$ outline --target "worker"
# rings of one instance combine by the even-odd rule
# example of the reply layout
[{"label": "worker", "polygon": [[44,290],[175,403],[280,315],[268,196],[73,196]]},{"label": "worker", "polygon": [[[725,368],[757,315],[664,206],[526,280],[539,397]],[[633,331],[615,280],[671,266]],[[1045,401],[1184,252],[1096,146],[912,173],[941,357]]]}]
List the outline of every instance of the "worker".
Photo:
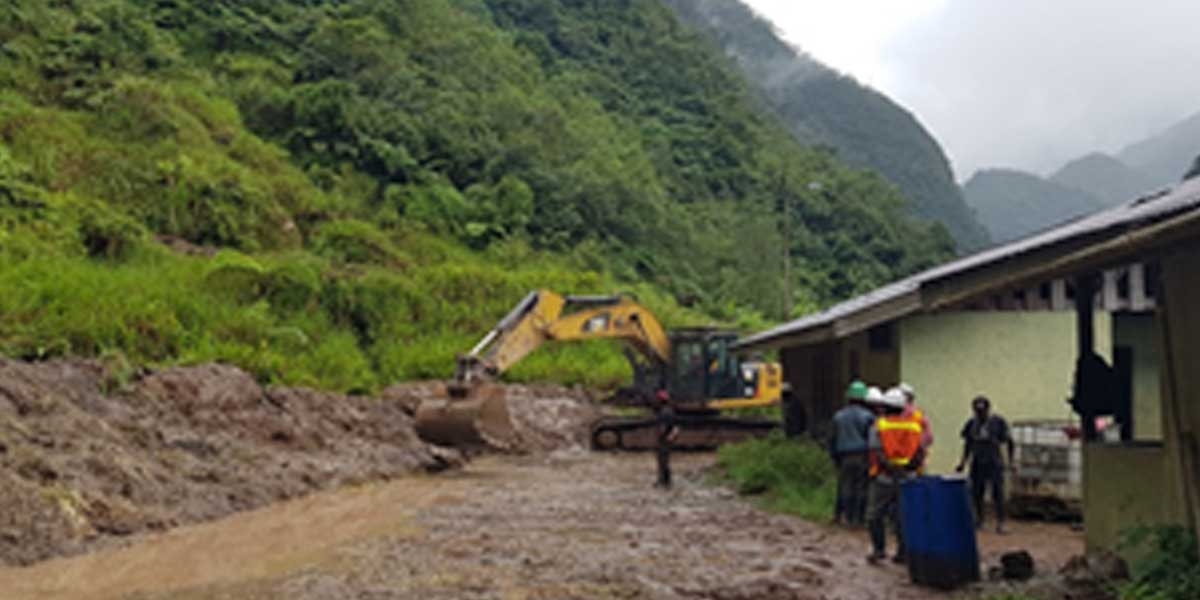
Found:
[{"label": "worker", "polygon": [[921,422],[922,430],[922,446],[925,450],[925,460],[928,461],[929,448],[934,444],[933,432],[927,414],[921,409],[916,406],[916,395],[915,390],[910,384],[902,382],[898,387],[900,391],[904,394],[906,401],[906,405],[904,416],[915,418]]},{"label": "worker", "polygon": [[679,429],[676,422],[674,409],[671,405],[668,392],[660,389],[655,396],[658,401],[656,408],[657,432],[657,441],[656,452],[658,476],[656,486],[666,489],[671,488],[672,482],[670,463],[670,455],[671,447],[677,438]]},{"label": "worker", "polygon": [[974,505],[977,528],[983,528],[983,502],[986,489],[990,487],[996,516],[996,533],[1005,534],[1004,482],[1005,464],[1001,455],[1000,445],[1007,445],[1008,465],[1014,465],[1015,444],[1011,436],[1007,422],[1000,416],[992,413],[990,399],[980,395],[972,401],[973,416],[964,424],[961,434],[964,443],[962,458],[955,471],[962,472],[970,459],[970,483]]},{"label": "worker", "polygon": [[876,416],[865,405],[868,389],[864,383],[856,380],[848,387],[846,395],[847,405],[836,412],[833,417],[832,432],[829,442],[829,451],[838,472],[838,488],[834,522],[838,524],[844,523],[853,526],[864,525],[867,492],[869,463],[867,453],[868,448],[867,439],[869,429]]},{"label": "worker", "polygon": [[864,404],[871,412],[877,416],[882,413],[882,407],[884,399],[884,393],[880,388],[873,386],[868,388],[867,396]]},{"label": "worker", "polygon": [[884,393],[880,406],[881,413],[870,429],[870,472],[871,480],[868,499],[867,518],[873,552],[867,557],[870,563],[875,564],[886,558],[886,520],[892,522],[896,538],[896,552],[892,562],[903,563],[906,559],[904,536],[900,521],[900,490],[903,482],[914,477],[923,460],[922,437],[922,427],[918,419],[904,416],[906,401],[904,394],[897,388],[893,388]]}]

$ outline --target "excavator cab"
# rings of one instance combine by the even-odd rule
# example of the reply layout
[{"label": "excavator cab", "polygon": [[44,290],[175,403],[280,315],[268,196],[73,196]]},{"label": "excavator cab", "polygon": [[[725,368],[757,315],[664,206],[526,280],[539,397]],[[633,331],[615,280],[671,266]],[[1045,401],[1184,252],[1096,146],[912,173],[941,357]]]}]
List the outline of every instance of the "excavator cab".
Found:
[{"label": "excavator cab", "polygon": [[674,401],[679,404],[703,404],[713,398],[739,397],[743,394],[742,377],[738,359],[729,351],[729,347],[736,339],[736,334],[710,329],[683,329],[671,333],[672,361],[667,367],[667,390]]},{"label": "excavator cab", "polygon": [[738,337],[734,332],[715,329],[696,328],[672,331],[671,335],[672,362],[667,365],[666,388],[677,405],[710,411],[771,406],[778,403],[782,394],[782,372],[778,364],[761,360],[745,360],[731,349]]}]

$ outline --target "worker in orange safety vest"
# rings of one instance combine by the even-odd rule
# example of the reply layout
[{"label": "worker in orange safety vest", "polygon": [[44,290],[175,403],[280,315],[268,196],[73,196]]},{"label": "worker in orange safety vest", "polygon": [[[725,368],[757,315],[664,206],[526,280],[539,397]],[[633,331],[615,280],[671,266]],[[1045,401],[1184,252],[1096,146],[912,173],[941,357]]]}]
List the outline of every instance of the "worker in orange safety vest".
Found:
[{"label": "worker in orange safety vest", "polygon": [[915,477],[924,460],[923,427],[919,416],[905,415],[906,401],[904,393],[899,388],[892,388],[885,393],[879,408],[881,413],[870,430],[870,474],[871,480],[868,496],[867,521],[873,550],[867,560],[874,565],[886,557],[885,521],[892,520],[898,547],[892,561],[900,564],[906,561],[904,538],[900,522],[899,502],[901,485],[905,480]]},{"label": "worker in orange safety vest", "polygon": [[920,421],[922,428],[922,446],[924,453],[923,463],[920,469],[918,470],[918,474],[923,475],[925,471],[924,465],[928,463],[931,449],[934,440],[933,435],[933,431],[929,421],[928,416],[922,409],[917,407],[915,389],[907,383],[902,382],[897,387],[904,394],[906,401],[906,405],[903,416],[915,418]]}]

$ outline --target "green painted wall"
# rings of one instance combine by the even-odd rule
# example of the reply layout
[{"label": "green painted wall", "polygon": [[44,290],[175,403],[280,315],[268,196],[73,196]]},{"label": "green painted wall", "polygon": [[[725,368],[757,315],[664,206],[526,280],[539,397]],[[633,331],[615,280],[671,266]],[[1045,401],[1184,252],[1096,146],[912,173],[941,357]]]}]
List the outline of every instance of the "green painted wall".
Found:
[{"label": "green painted wall", "polygon": [[1086,545],[1089,550],[1116,548],[1123,530],[1137,526],[1181,522],[1184,517],[1178,478],[1172,476],[1167,452],[1163,446],[1155,445],[1139,446],[1095,443],[1086,445],[1084,451],[1085,486],[1084,521],[1086,525]]},{"label": "green painted wall", "polygon": [[1117,314],[1113,316],[1113,344],[1131,347],[1133,354],[1133,372],[1134,438],[1140,441],[1161,441],[1163,428],[1161,404],[1160,351],[1161,344],[1154,315]]},{"label": "green painted wall", "polygon": [[[964,422],[970,415],[970,400],[980,393],[990,398],[996,411],[1010,421],[1029,419],[1062,419],[1074,417],[1066,401],[1070,393],[1077,350],[1074,312],[957,312],[911,317],[900,322],[900,378],[916,387],[919,403],[929,415],[936,438],[928,462],[930,473],[950,473],[961,455],[962,445],[958,435]],[[1096,346],[1101,355],[1110,358],[1112,343],[1111,317],[1106,313],[1096,313]]]}]

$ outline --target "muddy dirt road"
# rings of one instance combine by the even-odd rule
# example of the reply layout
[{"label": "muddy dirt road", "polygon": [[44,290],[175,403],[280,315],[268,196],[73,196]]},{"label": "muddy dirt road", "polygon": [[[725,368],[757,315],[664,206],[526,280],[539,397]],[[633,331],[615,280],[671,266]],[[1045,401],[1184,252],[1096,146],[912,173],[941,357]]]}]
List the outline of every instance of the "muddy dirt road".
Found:
[{"label": "muddy dirt road", "polygon": [[[864,566],[865,535],[761,511],[730,492],[701,483],[712,456],[692,455],[679,460],[680,483],[671,493],[652,489],[650,457],[563,452],[539,458],[489,458],[475,462],[458,474],[406,477],[391,482],[322,493],[211,522],[144,537],[129,547],[0,571],[0,592],[5,598],[128,599],[389,598],[557,599],[562,598],[684,598],[913,599],[930,597],[930,592],[908,585],[901,568]],[[981,538],[985,556],[1016,546],[1031,548],[1041,564],[1058,563],[1079,549],[1079,539],[1062,528],[1019,526],[1015,536]]]}]

